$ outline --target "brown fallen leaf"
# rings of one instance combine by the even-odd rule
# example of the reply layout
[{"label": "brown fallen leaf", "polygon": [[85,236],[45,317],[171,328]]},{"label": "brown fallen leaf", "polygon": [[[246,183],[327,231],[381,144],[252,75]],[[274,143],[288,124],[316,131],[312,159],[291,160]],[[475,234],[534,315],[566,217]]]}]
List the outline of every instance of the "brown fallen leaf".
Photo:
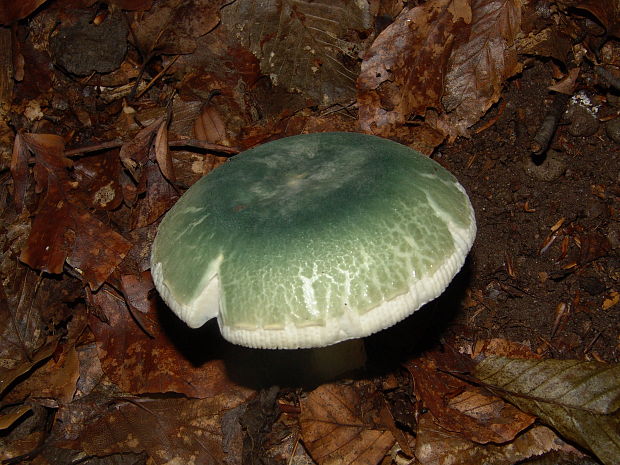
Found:
[{"label": "brown fallen leaf", "polygon": [[27,400],[44,405],[49,408],[56,408],[61,404],[71,401],[76,389],[76,385],[79,375],[79,366],[77,354],[74,347],[69,347],[64,351],[37,368],[29,377],[14,387],[3,397],[3,401],[15,403]]},{"label": "brown fallen leaf", "polygon": [[475,368],[474,375],[488,387],[520,408],[537,416],[545,423],[551,426],[563,436],[590,450],[606,465],[617,464],[620,456],[620,386],[617,381],[620,376],[620,365],[576,360],[558,360],[550,359],[540,360],[514,359],[497,356],[490,356],[483,359]]},{"label": "brown fallen leaf", "polygon": [[216,359],[192,362],[169,338],[161,323],[156,309],[150,309],[148,313],[136,312],[135,316],[140,317],[142,326],[148,328],[151,337],[147,336],[138,326],[126,306],[124,299],[106,287],[93,295],[93,300],[105,322],[91,314],[90,326],[96,338],[102,369],[109,378],[124,391],[134,394],[174,392],[197,398],[203,398],[237,390],[246,391],[229,378],[223,361]]},{"label": "brown fallen leaf", "polygon": [[56,184],[50,184],[46,195],[42,201],[34,220],[28,240],[20,256],[20,260],[36,269],[55,274],[62,273],[65,261],[74,268],[93,290],[98,289],[123,259],[131,247],[130,243],[119,234],[88,213],[68,201]]},{"label": "brown fallen leaf", "polygon": [[447,67],[448,71],[445,77],[445,88],[442,100],[445,113],[437,125],[452,140],[458,136],[466,136],[469,128],[479,120],[493,104],[499,100],[505,81],[520,71],[522,67],[518,60],[515,44],[515,40],[521,29],[521,14],[522,2],[518,0],[471,0],[472,18],[469,33],[460,37],[451,53]]},{"label": "brown fallen leaf", "polygon": [[127,452],[146,452],[155,464],[187,463],[208,464],[225,464],[223,444],[223,423],[225,414],[243,403],[252,395],[250,391],[231,391],[206,399],[160,399],[138,398],[117,402],[97,421],[81,433],[79,440],[79,444],[87,454],[101,456]]},{"label": "brown fallen leaf", "polygon": [[51,357],[56,349],[58,342],[57,340],[53,340],[36,352],[31,360],[25,362],[9,370],[2,370],[0,373],[0,395],[19,377],[29,372],[41,362]]},{"label": "brown fallen leaf", "polygon": [[154,141],[153,148],[156,160],[162,173],[167,180],[171,182],[175,182],[176,178],[173,167],[171,153],[170,155],[168,144],[168,131],[167,122],[163,122],[159,127]]},{"label": "brown fallen leaf", "polygon": [[447,430],[459,433],[468,440],[483,444],[491,442],[500,444],[513,440],[516,435],[528,427],[535,421],[535,417],[525,414],[502,400],[502,399],[446,373],[438,370],[436,356],[438,354],[428,353],[423,357],[407,362],[406,366],[413,377],[416,395],[433,414],[436,422]]},{"label": "brown fallen leaf", "polygon": [[469,0],[432,0],[400,14],[395,21],[379,35],[365,55],[357,82],[360,124],[363,130],[378,135],[388,135],[393,126],[403,125],[411,115],[425,115],[427,108],[440,108],[448,60],[451,55],[455,38],[463,36],[468,29],[472,12],[469,5]]},{"label": "brown fallen leaf", "polygon": [[437,425],[431,414],[420,415],[417,432],[415,456],[422,465],[444,465],[448,463],[452,465],[504,465],[518,463],[523,460],[553,450],[576,451],[565,443],[549,428],[542,426],[536,426],[527,430],[508,443],[502,445],[488,444],[482,445],[468,440],[459,433],[450,432]]},{"label": "brown fallen leaf", "polygon": [[23,0],[14,2],[12,1],[4,2],[0,3],[0,25],[8,25],[18,20],[25,18],[33,12],[47,0]]},{"label": "brown fallen leaf", "polygon": [[8,428],[11,426],[24,415],[31,410],[31,406],[23,404],[11,409],[8,413],[0,414],[0,431]]},{"label": "brown fallen leaf", "polygon": [[220,18],[220,8],[224,2],[220,0],[165,0],[158,2],[146,12],[135,19],[132,26],[137,41],[134,45],[146,55],[150,55],[154,51],[170,55],[192,53],[196,48],[196,39],[206,34],[218,25]]},{"label": "brown fallen leaf", "polygon": [[311,392],[301,403],[301,413],[299,419],[303,441],[311,455],[320,465],[334,463],[343,464],[376,465],[396,442],[391,430],[393,422],[382,395],[374,390],[370,382],[360,382],[352,385],[326,384]]}]

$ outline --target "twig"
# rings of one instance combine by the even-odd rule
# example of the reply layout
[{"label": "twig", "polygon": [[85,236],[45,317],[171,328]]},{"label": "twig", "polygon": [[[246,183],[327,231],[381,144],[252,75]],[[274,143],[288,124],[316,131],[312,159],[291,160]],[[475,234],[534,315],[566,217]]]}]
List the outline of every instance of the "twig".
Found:
[{"label": "twig", "polygon": [[[233,155],[239,153],[240,149],[219,144],[215,144],[196,139],[182,139],[169,141],[169,147],[187,147],[212,151]],[[64,155],[68,157],[73,157],[82,155],[87,153],[116,148],[122,146],[124,142],[119,140],[106,142],[82,147],[80,147],[65,151]]]},{"label": "twig", "polygon": [[175,63],[179,56],[180,55],[176,55],[164,68],[164,69],[157,74],[146,86],[135,95],[135,99],[139,99],[161,76],[165,74],[170,67]]},{"label": "twig", "polygon": [[620,90],[620,79],[614,75],[607,69],[601,66],[595,66],[596,73],[600,76],[606,81],[613,87],[618,90]]},{"label": "twig", "polygon": [[556,93],[545,117],[532,141],[530,148],[534,154],[539,155],[546,151],[554,135],[571,96],[561,93]]}]

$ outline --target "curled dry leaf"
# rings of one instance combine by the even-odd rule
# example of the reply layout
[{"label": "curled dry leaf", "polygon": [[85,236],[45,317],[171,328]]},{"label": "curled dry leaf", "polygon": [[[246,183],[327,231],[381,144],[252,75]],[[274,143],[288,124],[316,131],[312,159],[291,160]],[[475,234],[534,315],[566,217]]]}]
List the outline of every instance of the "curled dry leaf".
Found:
[{"label": "curled dry leaf", "polygon": [[431,353],[429,355],[408,362],[406,366],[413,376],[416,395],[433,414],[437,423],[447,430],[459,433],[468,440],[483,444],[491,442],[500,444],[513,440],[517,434],[527,428],[534,422],[535,418],[520,411],[496,396],[490,394],[438,369]]},{"label": "curled dry leaf", "polygon": [[21,0],[19,1],[8,1],[0,3],[0,25],[8,25],[14,22],[27,17],[47,0]]},{"label": "curled dry leaf", "polygon": [[456,465],[502,465],[519,463],[526,458],[537,456],[552,450],[572,450],[572,448],[561,441],[551,429],[543,426],[536,426],[527,430],[508,443],[500,445],[492,444],[481,445],[468,440],[459,433],[450,432],[437,425],[431,414],[420,415],[417,432],[415,456],[422,465],[443,465],[447,464]]},{"label": "curled dry leaf", "polygon": [[167,123],[165,120],[158,128],[154,143],[153,148],[157,162],[162,173],[167,180],[174,183],[176,179],[174,172],[171,155],[169,151],[168,142],[168,132]]},{"label": "curled dry leaf", "polygon": [[[142,324],[151,334],[150,338],[136,325],[123,299],[105,288],[93,295],[93,300],[105,322],[94,316],[90,316],[90,326],[95,336],[102,368],[106,375],[125,392],[136,394],[167,392],[175,392],[198,398],[204,398],[239,389],[243,390],[229,378],[223,361],[209,358],[202,362],[188,359],[187,354],[182,352],[182,347],[188,340],[174,342],[169,339],[168,334],[160,325],[156,309],[149,309],[148,313],[138,312],[134,314],[141,318]],[[170,322],[169,328],[175,324]]]},{"label": "curled dry leaf", "polygon": [[53,340],[43,347],[34,354],[31,360],[25,362],[14,368],[0,372],[0,395],[2,395],[7,388],[19,377],[29,372],[41,362],[51,357],[56,349],[58,342],[57,340]]},{"label": "curled dry leaf", "polygon": [[379,135],[389,134],[393,126],[402,125],[411,115],[424,115],[428,108],[440,108],[447,62],[451,54],[455,37],[463,35],[471,20],[471,11],[468,0],[432,0],[400,14],[397,19],[378,36],[364,57],[360,74],[357,81],[360,123],[363,130]]},{"label": "curled dry leaf", "polygon": [[585,362],[577,360],[533,360],[513,359],[497,356],[491,356],[482,360],[475,369],[474,375],[489,387],[494,389],[503,397],[523,410],[534,414],[565,437],[590,450],[606,465],[617,464],[617,460],[620,455],[620,410],[620,365],[616,364],[609,365],[597,362]]},{"label": "curled dry leaf", "polygon": [[230,143],[226,135],[226,128],[220,112],[213,105],[206,105],[202,110],[196,119],[194,125],[194,134],[197,139],[217,144],[230,145]]},{"label": "curled dry leaf", "polygon": [[515,40],[521,29],[521,0],[471,0],[472,19],[469,33],[456,42],[448,63],[448,71],[445,77],[445,91],[441,101],[446,113],[438,125],[452,139],[458,136],[467,135],[467,129],[477,122],[493,104],[499,100],[505,81],[520,71],[522,67],[518,61]]},{"label": "curled dry leaf", "polygon": [[132,26],[137,42],[136,47],[146,55],[154,51],[165,54],[183,54],[192,53],[196,47],[196,39],[206,34],[214,28],[220,22],[219,10],[223,2],[222,0],[164,0],[158,2],[150,10],[139,16]]},{"label": "curled dry leaf", "polygon": [[227,392],[207,399],[186,399],[182,398],[162,399],[139,398],[118,403],[80,434],[79,442],[87,454],[100,456],[130,452],[147,452],[153,464],[226,464],[223,446],[223,428],[222,424],[225,414],[243,403],[253,394],[248,390]]},{"label": "curled dry leaf", "polygon": [[374,391],[370,383],[359,383],[355,385],[346,385],[330,384],[324,385],[311,392],[301,403],[301,413],[299,419],[303,441],[313,458],[321,465],[330,463],[368,465],[375,465],[381,460],[394,444],[395,440],[391,430],[393,422],[383,398],[378,392]]}]

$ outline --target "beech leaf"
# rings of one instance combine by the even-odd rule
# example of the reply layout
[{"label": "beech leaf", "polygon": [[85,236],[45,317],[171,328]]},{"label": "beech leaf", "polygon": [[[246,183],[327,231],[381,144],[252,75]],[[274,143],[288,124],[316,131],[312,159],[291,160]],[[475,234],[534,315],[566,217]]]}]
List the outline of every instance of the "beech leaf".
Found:
[{"label": "beech leaf", "polygon": [[342,2],[298,0],[265,0],[258,2],[254,0],[240,0],[229,3],[222,11],[222,21],[246,48],[250,49],[259,60],[262,73],[269,76],[275,85],[280,85],[290,91],[298,92],[315,100],[315,104],[328,105],[353,98],[355,94],[355,83],[359,71],[358,56],[364,47],[362,37],[366,36],[371,27],[371,18],[368,3],[348,0]]},{"label": "beech leaf", "polygon": [[452,51],[448,65],[448,72],[445,77],[445,93],[441,99],[446,113],[444,131],[452,138],[461,135],[467,135],[467,129],[478,121],[493,104],[498,101],[505,81],[521,70],[521,65],[518,61],[515,39],[520,32],[521,24],[521,10],[522,2],[518,0],[471,0],[472,17],[471,30],[468,36],[459,41]]},{"label": "beech leaf", "polygon": [[468,0],[432,0],[400,14],[397,19],[378,36],[366,54],[357,83],[360,121],[362,129],[381,135],[388,135],[392,126],[404,124],[410,115],[424,115],[429,107],[439,108],[441,104],[440,100],[443,90],[447,62],[452,51],[455,35],[463,33],[471,19],[471,11]]},{"label": "beech leaf", "polygon": [[311,392],[301,403],[301,412],[299,420],[304,443],[312,456],[320,465],[336,463],[341,464],[376,465],[396,442],[390,430],[393,422],[382,397],[368,385],[357,384],[358,386],[331,384],[324,385]]},{"label": "beech leaf", "polygon": [[609,365],[597,362],[587,362],[576,360],[546,360],[514,359],[496,356],[490,356],[481,361],[474,370],[474,375],[488,387],[521,409],[538,417],[565,437],[590,450],[606,465],[616,464],[620,453],[620,371],[620,364]]}]

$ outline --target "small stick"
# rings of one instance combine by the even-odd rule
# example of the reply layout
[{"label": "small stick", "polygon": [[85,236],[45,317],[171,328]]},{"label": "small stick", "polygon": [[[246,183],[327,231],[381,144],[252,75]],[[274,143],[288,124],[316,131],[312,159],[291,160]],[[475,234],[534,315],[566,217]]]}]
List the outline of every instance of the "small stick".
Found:
[{"label": "small stick", "polygon": [[[239,153],[240,149],[219,144],[215,144],[196,139],[181,139],[168,142],[169,147],[188,147],[213,151],[233,155]],[[88,146],[80,147],[65,151],[64,155],[68,157],[78,156],[87,153],[116,148],[122,146],[124,142],[119,140],[115,140],[113,141],[105,142]]]},{"label": "small stick", "polygon": [[614,75],[607,69],[601,66],[595,66],[596,73],[600,76],[606,81],[613,87],[618,90],[620,90],[620,79]]},{"label": "small stick", "polygon": [[545,117],[532,141],[530,148],[534,154],[539,155],[546,151],[555,133],[567,105],[571,97],[572,96],[560,93],[556,93]]},{"label": "small stick", "polygon": [[166,73],[171,66],[175,63],[179,56],[180,55],[176,55],[152,80],[141,90],[135,95],[135,99],[139,99],[160,77]]}]

